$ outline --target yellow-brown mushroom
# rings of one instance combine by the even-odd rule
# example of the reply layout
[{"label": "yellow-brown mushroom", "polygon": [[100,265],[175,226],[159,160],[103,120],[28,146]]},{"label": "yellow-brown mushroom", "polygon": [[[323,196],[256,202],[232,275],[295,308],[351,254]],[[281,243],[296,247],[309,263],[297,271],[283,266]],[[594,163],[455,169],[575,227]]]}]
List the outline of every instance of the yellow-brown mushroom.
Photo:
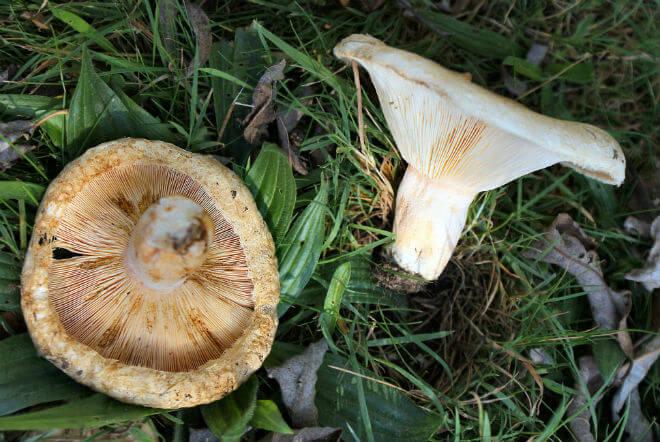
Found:
[{"label": "yellow-brown mushroom", "polygon": [[39,209],[22,274],[22,305],[28,328],[37,348],[49,360],[77,381],[123,401],[161,408],[177,408],[212,402],[233,390],[261,365],[271,347],[277,323],[275,310],[279,297],[279,282],[273,241],[248,189],[234,173],[210,157],[190,153],[167,143],[133,139],[122,139],[95,147],[67,166],[49,187]]}]

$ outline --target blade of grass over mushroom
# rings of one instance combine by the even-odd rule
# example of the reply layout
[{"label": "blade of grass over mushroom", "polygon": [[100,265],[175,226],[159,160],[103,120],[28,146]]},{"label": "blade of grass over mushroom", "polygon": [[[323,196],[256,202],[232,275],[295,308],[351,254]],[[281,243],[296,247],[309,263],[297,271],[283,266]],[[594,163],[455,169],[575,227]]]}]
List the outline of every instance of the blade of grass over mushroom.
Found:
[{"label": "blade of grass over mushroom", "polygon": [[[90,391],[77,383],[62,373],[54,366],[38,356],[28,334],[21,334],[0,341],[0,398],[0,416],[10,414],[28,407],[40,404],[69,399],[87,395]],[[6,426],[8,418],[0,418],[0,429],[9,427],[3,427],[3,421]]]},{"label": "blade of grass over mushroom", "polygon": [[215,436],[219,438],[222,442],[236,442],[240,441],[254,415],[257,404],[257,392],[259,384],[256,376],[252,376],[238,389],[228,396],[211,404],[202,406],[201,410],[204,420]]},{"label": "blade of grass over mushroom", "polygon": [[281,290],[283,299],[278,306],[278,315],[283,315],[301,291],[307,284],[311,278],[319,259],[321,253],[326,231],[325,224],[327,209],[326,205],[328,196],[327,183],[322,179],[320,187],[316,196],[296,219],[289,231],[278,248],[279,266]]},{"label": "blade of grass over mushroom", "polygon": [[295,180],[287,157],[277,146],[271,143],[265,143],[255,162],[250,168],[246,177],[246,181],[257,202],[257,206],[264,217],[272,233],[276,246],[280,244],[289,227],[292,218],[296,200],[296,191]]},{"label": "blade of grass over mushroom", "polygon": [[85,398],[69,402],[65,404],[41,410],[0,418],[0,430],[47,430],[55,428],[67,429],[72,428],[96,428],[104,426],[138,419],[163,412],[163,410],[125,404],[114,400],[102,394],[95,394]]}]

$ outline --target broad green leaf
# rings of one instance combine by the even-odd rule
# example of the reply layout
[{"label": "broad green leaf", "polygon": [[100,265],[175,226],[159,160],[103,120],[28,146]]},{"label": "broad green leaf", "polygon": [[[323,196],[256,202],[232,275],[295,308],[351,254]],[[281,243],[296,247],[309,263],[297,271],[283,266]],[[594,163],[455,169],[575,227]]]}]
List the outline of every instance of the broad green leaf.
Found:
[{"label": "broad green leaf", "polygon": [[38,205],[41,198],[46,188],[38,184],[17,181],[0,181],[0,200],[20,199],[25,201],[34,205]]},{"label": "broad green leaf", "polygon": [[102,394],[96,394],[77,400],[73,400],[63,405],[32,412],[0,418],[0,430],[37,430],[73,428],[95,428],[107,425],[136,420],[148,416],[160,413],[164,410],[131,405],[122,403]]},{"label": "broad green leaf", "polygon": [[257,429],[286,434],[293,434],[293,430],[289,426],[281,415],[280,411],[275,402],[268,400],[258,400],[254,414],[250,422],[250,425]]},{"label": "broad green leaf", "polygon": [[54,16],[68,25],[73,29],[78,32],[85,35],[88,38],[92,40],[105,50],[112,52],[116,52],[114,46],[103,36],[98,33],[92,26],[79,16],[69,11],[58,8],[54,8],[50,10]]},{"label": "broad green leaf", "polygon": [[[378,379],[377,375],[367,369],[361,368],[359,374],[353,374],[355,370],[348,360],[340,356],[326,353],[323,364],[318,371],[318,380],[316,386],[316,404],[318,409],[320,426],[342,427],[345,435],[354,433],[362,440],[367,440],[365,425],[370,424],[375,441],[395,440],[405,442],[412,442],[429,440],[437,430],[446,424],[443,417],[420,407],[399,390],[371,379]],[[275,342],[271,352],[264,365],[268,367],[281,365],[284,361],[294,355],[302,352],[303,348],[292,344]],[[360,389],[364,400],[364,404],[369,416],[369,423],[364,422],[360,404]]]},{"label": "broad green leaf", "polygon": [[240,387],[230,395],[222,399],[211,404],[202,406],[201,410],[204,420],[213,434],[223,442],[237,442],[241,440],[241,437],[245,432],[255,412],[257,401],[258,380],[256,376],[252,376]]},{"label": "broad green leaf", "polygon": [[431,9],[427,6],[423,5],[421,1],[411,1],[416,12],[416,17],[430,29],[439,32],[448,34],[447,39],[462,48],[474,54],[492,58],[504,59],[508,56],[524,55],[523,49],[513,41],[512,37],[502,35],[479,26],[472,25],[440,12]]},{"label": "broad green leaf", "polygon": [[12,116],[19,116],[31,118],[36,117],[39,111],[44,111],[58,106],[62,101],[52,97],[34,95],[12,94],[0,94],[0,112]]},{"label": "broad green leaf", "polygon": [[273,235],[276,245],[280,243],[288,228],[292,217],[296,199],[296,193],[295,180],[287,157],[275,144],[265,143],[253,166],[249,170],[246,178],[246,182],[254,196],[261,214],[265,219]]},{"label": "broad green leaf", "polygon": [[124,136],[129,136],[163,140],[171,139],[171,134],[168,128],[140,107],[124,94],[113,91],[96,73],[87,50],[83,51],[79,80],[72,98],[66,120],[66,128],[67,146],[70,154],[74,156],[89,146]]},{"label": "broad green leaf", "polygon": [[245,163],[253,147],[243,138],[242,129],[236,122],[245,118],[249,112],[249,108],[242,106],[236,106],[235,103],[251,103],[251,89],[255,86],[264,67],[264,51],[257,34],[252,27],[236,29],[233,42],[223,40],[213,45],[209,60],[209,69],[204,68],[200,70],[211,75],[211,85],[213,89],[213,103],[215,111],[216,125],[218,131],[222,131],[221,141],[227,146],[228,153],[239,164]]},{"label": "broad green leaf", "polygon": [[[325,222],[327,209],[326,205],[328,196],[327,183],[322,180],[320,188],[316,196],[297,218],[278,249],[280,282],[282,294],[292,300],[296,298],[309,281],[315,269],[322,251],[326,229]],[[283,302],[277,307],[280,315],[286,311],[289,305]]]},{"label": "broad green leaf", "polygon": [[333,275],[325,298],[323,312],[320,317],[322,329],[327,340],[333,333],[339,316],[342,300],[347,287],[351,278],[351,264],[350,261],[340,265],[335,271]]},{"label": "broad green leaf", "polygon": [[[53,365],[38,356],[28,334],[20,334],[0,341],[0,399],[0,415],[6,415],[33,405],[79,397],[88,394],[89,390],[74,381],[59,370]],[[6,420],[0,419],[0,429],[29,429],[38,427],[12,427]],[[16,425],[20,425],[21,419],[15,422],[10,420]]]}]

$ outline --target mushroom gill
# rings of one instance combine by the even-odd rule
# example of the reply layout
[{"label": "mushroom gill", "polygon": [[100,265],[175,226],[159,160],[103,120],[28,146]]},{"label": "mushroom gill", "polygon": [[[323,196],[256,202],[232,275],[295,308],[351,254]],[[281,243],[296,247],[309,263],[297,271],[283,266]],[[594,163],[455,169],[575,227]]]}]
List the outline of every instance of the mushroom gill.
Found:
[{"label": "mushroom gill", "polygon": [[[92,178],[67,206],[54,233],[53,256],[50,267],[49,291],[50,300],[68,334],[107,358],[127,364],[174,372],[193,370],[218,357],[237,340],[250,323],[253,313],[253,283],[247,266],[240,239],[215,205],[213,200],[192,177],[163,165],[138,163],[110,169]],[[141,273],[132,270],[128,252],[135,238],[134,232],[140,222],[155,223],[153,219],[144,220],[158,204],[166,201],[175,204],[165,209],[181,210],[171,196],[190,201],[208,217],[207,223],[193,223],[185,242],[205,240],[203,260],[185,272],[180,283],[160,286],[149,283]],[[180,248],[184,245],[179,237],[173,244]]]}]

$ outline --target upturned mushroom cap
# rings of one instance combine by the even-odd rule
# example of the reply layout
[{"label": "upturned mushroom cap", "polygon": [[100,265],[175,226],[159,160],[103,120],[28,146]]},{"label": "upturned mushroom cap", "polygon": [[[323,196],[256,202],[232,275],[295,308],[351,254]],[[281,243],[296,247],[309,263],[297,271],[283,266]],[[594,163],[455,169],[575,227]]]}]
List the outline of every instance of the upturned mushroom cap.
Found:
[{"label": "upturned mushroom cap", "polygon": [[344,60],[355,61],[367,69],[375,86],[389,127],[404,159],[421,173],[431,178],[450,177],[460,180],[461,184],[479,191],[490,190],[528,173],[562,162],[586,175],[609,184],[621,184],[625,175],[625,158],[618,143],[606,132],[592,125],[555,119],[533,112],[517,102],[493,93],[471,82],[469,76],[454,72],[418,55],[390,47],[369,35],[351,35],[339,43],[334,50],[335,55]]},{"label": "upturned mushroom cap", "polygon": [[180,408],[211,402],[234,390],[261,365],[271,348],[277,324],[276,308],[279,298],[279,282],[273,241],[248,189],[235,174],[210,157],[192,154],[167,143],[135,139],[121,139],[95,147],[68,165],[50,185],[39,208],[22,275],[22,307],[31,337],[41,354],[78,382],[123,401],[160,408]]},{"label": "upturned mushroom cap", "polygon": [[340,42],[333,51],[338,58],[358,63],[368,71],[376,89],[384,115],[401,155],[409,164],[397,194],[394,225],[395,242],[391,249],[395,261],[406,270],[432,280],[439,276],[450,258],[466,221],[469,205],[478,192],[496,188],[528,173],[559,163],[563,163],[590,177],[609,184],[621,184],[625,174],[625,158],[618,143],[606,132],[592,125],[555,119],[536,113],[513,101],[495,94],[471,82],[469,75],[456,73],[420,56],[388,46],[375,38],[365,35],[352,35]]}]

